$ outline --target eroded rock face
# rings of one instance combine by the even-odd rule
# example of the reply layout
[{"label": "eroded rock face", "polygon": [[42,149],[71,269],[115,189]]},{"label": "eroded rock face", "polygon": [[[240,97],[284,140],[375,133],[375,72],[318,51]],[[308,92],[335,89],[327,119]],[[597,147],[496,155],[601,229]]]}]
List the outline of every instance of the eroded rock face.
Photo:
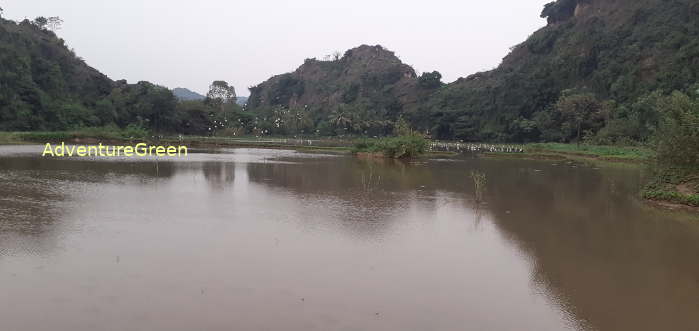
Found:
[{"label": "eroded rock face", "polygon": [[549,25],[556,24],[567,20],[574,16],[578,5],[584,0],[557,0],[557,1],[549,3],[545,6],[541,14],[541,18],[546,18]]},{"label": "eroded rock face", "polygon": [[582,3],[578,3],[576,7],[574,12],[574,16],[577,17],[581,16],[581,15],[586,8],[587,7],[586,5]]}]

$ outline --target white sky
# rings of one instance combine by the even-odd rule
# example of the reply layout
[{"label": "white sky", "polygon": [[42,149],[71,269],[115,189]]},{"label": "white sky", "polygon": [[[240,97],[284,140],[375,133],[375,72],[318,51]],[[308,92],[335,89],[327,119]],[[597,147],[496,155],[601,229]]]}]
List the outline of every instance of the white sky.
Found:
[{"label": "white sky", "polygon": [[212,80],[225,80],[234,85],[239,95],[249,95],[247,87],[257,84],[276,74],[292,71],[307,58],[320,58],[335,51],[343,51],[364,44],[382,44],[419,72],[437,70],[441,72],[446,83],[476,72],[495,68],[508,52],[509,47],[519,43],[546,22],[538,17],[544,4],[552,0],[472,0],[434,1],[352,0],[341,1],[323,0],[252,0],[244,1],[208,0],[190,1],[168,0],[0,0],[6,18],[17,20],[39,16],[60,16],[65,22],[58,34],[89,64],[114,79],[126,79],[132,83],[143,79],[169,87],[186,87],[203,94]]}]

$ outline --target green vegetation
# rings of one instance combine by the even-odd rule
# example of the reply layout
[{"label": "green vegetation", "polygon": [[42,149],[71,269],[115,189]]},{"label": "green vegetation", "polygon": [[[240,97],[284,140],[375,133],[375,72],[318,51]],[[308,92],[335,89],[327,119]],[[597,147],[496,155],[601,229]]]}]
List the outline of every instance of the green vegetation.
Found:
[{"label": "green vegetation", "polygon": [[662,116],[656,107],[657,101],[676,91],[688,94],[693,92],[699,79],[699,23],[694,18],[699,12],[699,4],[689,0],[664,1],[658,0],[616,2],[584,0],[558,0],[545,6],[541,16],[548,19],[549,25],[532,34],[525,42],[515,46],[499,67],[491,71],[478,73],[449,84],[442,84],[439,72],[426,72],[418,76],[390,52],[379,46],[361,46],[323,61],[309,59],[294,72],[276,76],[252,88],[248,111],[256,115],[264,130],[280,135],[361,136],[389,136],[400,117],[431,138],[472,142],[551,142],[619,146],[648,146],[652,144]]},{"label": "green vegetation", "polygon": [[64,40],[58,38],[48,27],[48,19],[40,17],[32,21],[25,20],[17,24],[12,21],[0,19],[0,87],[0,130],[10,131],[21,130],[47,130],[65,129],[67,125],[79,126],[85,124],[97,125],[99,120],[89,105],[93,105],[102,97],[106,96],[111,91],[111,80],[88,66],[65,46]]},{"label": "green vegetation", "polygon": [[24,143],[24,142],[20,136],[16,133],[10,132],[0,132],[0,144],[19,144]]},{"label": "green vegetation", "polygon": [[441,81],[442,75],[437,70],[432,72],[426,72],[421,75],[418,79],[418,84],[421,88],[428,89],[434,89],[443,86],[443,84]]},{"label": "green vegetation", "polygon": [[[546,5],[540,15],[550,23],[516,46],[497,68],[444,84],[438,71],[419,74],[382,46],[362,46],[329,56],[324,60],[308,59],[294,72],[278,75],[252,88],[246,109],[236,104],[236,91],[224,81],[214,81],[204,100],[179,101],[169,89],[143,80],[135,84],[112,80],[86,64],[53,31],[59,28],[63,20],[53,17],[16,22],[0,18],[0,131],[37,133],[0,133],[0,140],[6,142],[87,137],[110,139],[135,139],[179,135],[218,137],[270,136],[321,137],[376,137],[358,142],[355,151],[380,152],[389,157],[410,157],[423,153],[428,145],[422,136],[444,140],[529,143],[526,149],[531,154],[573,155],[617,161],[653,160],[658,180],[646,192],[655,198],[675,196],[657,192],[675,192],[698,172],[699,156],[699,60],[699,3],[693,0],[598,1],[594,0],[557,0]],[[666,181],[675,174],[683,174],[679,180]],[[402,129],[409,126],[421,134]]]},{"label": "green vegetation", "polygon": [[618,144],[622,145],[650,143],[658,123],[659,113],[651,105],[658,98],[676,91],[690,94],[699,78],[699,62],[695,61],[699,54],[699,23],[695,18],[699,13],[699,4],[689,0],[665,1],[658,0],[613,2],[609,1],[560,0],[546,6],[542,16],[549,18],[550,24],[531,35],[526,41],[516,46],[497,69],[463,78],[438,90],[415,110],[406,115],[413,126],[439,139],[460,139],[466,141],[512,142],[565,142],[586,141],[593,144]]},{"label": "green vegetation", "polygon": [[583,156],[613,160],[641,161],[650,159],[654,155],[653,151],[647,148],[641,147],[609,146],[603,146],[582,144],[581,145],[558,143],[539,143],[535,144],[529,144],[525,146],[525,152],[529,153],[552,152],[556,153]]},{"label": "green vegetation", "polygon": [[68,141],[76,139],[94,139],[117,140],[144,140],[150,138],[149,131],[136,125],[130,125],[125,128],[120,128],[115,126],[101,127],[89,127],[72,130],[60,131],[43,131],[21,132],[0,132],[0,143],[6,144],[13,143],[36,142],[59,141]]},{"label": "green vegetation", "polygon": [[414,134],[412,135],[403,135],[395,137],[390,137],[375,139],[363,139],[356,143],[352,151],[354,153],[381,153],[385,156],[391,158],[409,158],[416,157],[426,152],[428,144],[426,139],[419,135]]},{"label": "green vegetation", "polygon": [[642,193],[643,198],[651,200],[667,202],[697,207],[699,207],[699,171],[695,168],[688,168],[671,167],[655,169],[656,176],[644,189]]},{"label": "green vegetation", "polygon": [[417,75],[414,70],[381,46],[362,46],[329,56],[324,60],[308,59],[296,71],[276,76],[250,89],[251,95],[245,110],[235,104],[235,91],[224,81],[213,82],[206,99],[179,102],[168,89],[146,82],[128,84],[124,81],[113,81],[86,65],[50,30],[61,23],[59,18],[27,20],[20,23],[0,19],[0,86],[0,131],[69,130],[84,127],[137,124],[158,134],[172,133],[217,136],[331,136],[346,137],[391,135],[400,118],[429,137],[437,139],[490,142],[556,142],[598,145],[647,145],[652,143],[662,116],[654,105],[674,91],[691,94],[699,77],[699,25],[694,18],[699,12],[699,4],[689,0],[621,2],[581,0],[559,0],[546,5],[542,14],[550,23],[514,48],[498,68],[488,72],[478,73],[445,85],[437,71]]},{"label": "green vegetation", "polygon": [[699,207],[699,194],[686,194],[682,193],[672,190],[669,191],[665,190],[660,190],[648,189],[643,192],[643,198],[655,201],[661,201],[690,206]]},{"label": "green vegetation", "polygon": [[[242,114],[242,109],[235,104],[235,92],[225,82],[217,81],[212,84],[210,97],[200,101],[178,102],[170,89],[144,81],[129,85],[125,80],[114,81],[89,66],[71,50],[66,45],[52,30],[56,30],[63,21],[57,17],[39,17],[33,20],[25,20],[18,23],[0,18],[0,131],[47,131],[78,132],[84,128],[104,127],[125,130],[130,127],[141,127],[156,133],[215,134],[232,127],[232,120],[247,119],[250,115]],[[107,129],[104,135],[109,136],[112,129]],[[239,116],[230,116],[234,112]]]},{"label": "green vegetation", "polygon": [[699,170],[699,87],[691,97],[685,94],[678,92],[673,93],[672,95],[658,100],[657,108],[661,115],[660,124],[655,138],[655,142],[657,151],[657,161],[660,167],[665,168],[679,168],[689,170]]},{"label": "green vegetation", "polygon": [[442,86],[440,72],[425,73],[418,78],[414,70],[409,66],[404,64],[391,52],[380,46],[363,45],[349,50],[342,57],[338,54],[325,60],[308,59],[296,71],[272,77],[268,80],[250,88],[251,95],[248,101],[248,111],[255,114],[261,126],[274,135],[309,135],[346,137],[351,136],[386,136],[392,133],[397,122],[406,109],[413,107],[421,100]]},{"label": "green vegetation", "polygon": [[648,199],[666,201],[693,206],[699,206],[699,89],[691,96],[678,92],[676,92],[669,96],[658,99],[656,106],[661,115],[660,123],[654,141],[657,154],[654,164],[655,179],[644,189],[643,196]]}]

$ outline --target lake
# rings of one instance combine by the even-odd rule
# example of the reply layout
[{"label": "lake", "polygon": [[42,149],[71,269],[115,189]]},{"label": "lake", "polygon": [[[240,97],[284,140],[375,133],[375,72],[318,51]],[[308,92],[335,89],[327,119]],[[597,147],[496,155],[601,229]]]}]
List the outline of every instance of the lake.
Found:
[{"label": "lake", "polygon": [[[699,327],[699,219],[690,213],[662,211],[648,206],[637,198],[644,174],[638,167],[600,166],[578,162],[483,159],[470,156],[402,162],[269,149],[223,149],[191,151],[187,158],[41,158],[42,146],[0,146],[0,329],[4,331],[81,330],[695,330]],[[485,173],[487,181],[482,203],[476,203],[471,170]]]}]

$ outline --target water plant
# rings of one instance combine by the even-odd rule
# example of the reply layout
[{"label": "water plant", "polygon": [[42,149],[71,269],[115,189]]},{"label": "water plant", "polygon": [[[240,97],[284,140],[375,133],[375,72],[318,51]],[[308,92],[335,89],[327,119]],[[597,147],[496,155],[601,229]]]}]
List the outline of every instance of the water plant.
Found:
[{"label": "water plant", "polygon": [[380,175],[374,173],[373,167],[369,167],[369,171],[362,174],[361,182],[363,191],[366,192],[373,192],[376,188],[380,186],[382,179]]},{"label": "water plant", "polygon": [[475,198],[477,203],[483,202],[483,196],[485,192],[486,188],[487,179],[485,173],[473,170],[470,174],[470,176],[474,182],[475,194]]}]

